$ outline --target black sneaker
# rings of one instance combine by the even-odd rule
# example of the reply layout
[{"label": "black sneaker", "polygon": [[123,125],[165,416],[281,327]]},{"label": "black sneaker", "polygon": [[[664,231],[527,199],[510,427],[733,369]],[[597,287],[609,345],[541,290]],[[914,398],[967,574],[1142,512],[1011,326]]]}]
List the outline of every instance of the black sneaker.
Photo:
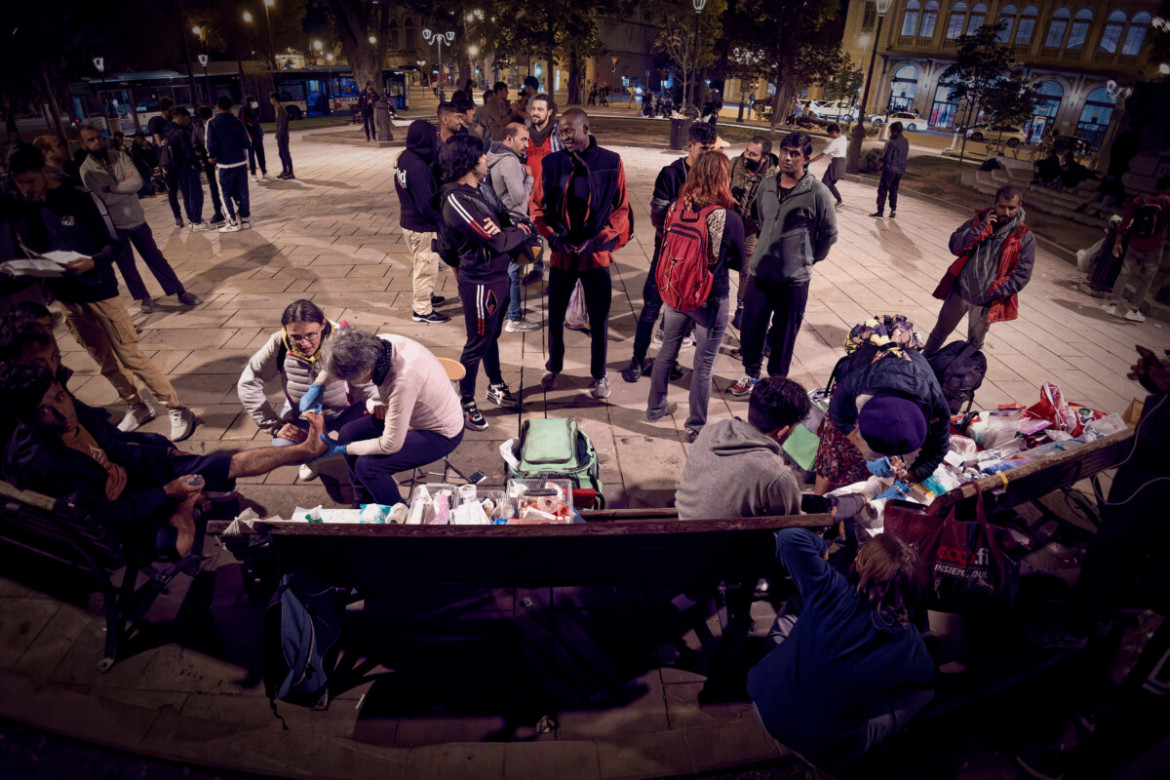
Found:
[{"label": "black sneaker", "polygon": [[472,400],[463,400],[462,405],[466,427],[472,430],[479,431],[485,430],[489,427],[488,423],[478,409],[476,403]]},{"label": "black sneaker", "polygon": [[628,366],[620,372],[624,381],[630,383],[635,383],[640,379],[643,374],[643,365],[642,361],[636,358],[632,358]]},{"label": "black sneaker", "polygon": [[896,210],[891,210],[889,216],[892,219],[896,218]]},{"label": "black sneaker", "polygon": [[870,217],[878,218],[882,218],[884,217],[884,213],[882,211],[879,211],[869,214]]},{"label": "black sneaker", "polygon": [[432,294],[430,300],[432,306],[437,306],[443,304],[446,300],[445,296],[436,295]]},{"label": "black sneaker", "polygon": [[429,324],[439,323],[443,323],[451,320],[448,316],[432,310],[433,311],[425,315],[415,314],[412,315],[412,320],[416,322],[421,322]]},{"label": "black sneaker", "polygon": [[670,381],[677,381],[683,377],[683,370],[677,361],[672,366],[670,371],[669,378]]},{"label": "black sneaker", "polygon": [[510,391],[508,387],[505,383],[489,385],[485,399],[501,407],[516,408],[519,406],[519,401]]}]

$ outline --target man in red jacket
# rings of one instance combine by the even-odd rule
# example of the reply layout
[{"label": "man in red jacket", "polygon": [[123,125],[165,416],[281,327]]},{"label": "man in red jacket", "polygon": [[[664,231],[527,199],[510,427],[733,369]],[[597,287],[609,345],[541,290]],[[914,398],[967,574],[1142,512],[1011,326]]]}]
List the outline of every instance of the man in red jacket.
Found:
[{"label": "man in red jacket", "polygon": [[1102,307],[1109,314],[1118,315],[1118,305],[1125,303],[1125,292],[1131,278],[1136,278],[1136,291],[1123,316],[1127,320],[1141,322],[1146,319],[1139,309],[1148,294],[1160,265],[1166,243],[1167,230],[1170,225],[1170,176],[1164,175],[1157,180],[1155,194],[1136,197],[1127,208],[1112,249],[1114,257],[1121,257],[1124,236],[1129,233],[1129,243],[1121,270],[1108,300]]},{"label": "man in red jacket", "polygon": [[1018,292],[1030,281],[1035,255],[1035,238],[1024,223],[1025,215],[1020,194],[1014,187],[1004,186],[997,191],[993,208],[979,212],[951,235],[950,250],[958,256],[934,292],[934,297],[944,300],[938,319],[923,351],[927,357],[937,352],[965,314],[969,314],[968,343],[981,350],[991,323],[1016,319],[1018,315]]},{"label": "man in red jacket", "polygon": [[580,279],[591,326],[591,395],[601,401],[611,395],[606,370],[608,316],[613,296],[609,269],[615,252],[628,242],[632,229],[624,168],[619,154],[601,148],[589,131],[589,116],[581,109],[570,109],[562,116],[557,130],[563,149],[544,158],[541,177],[535,181],[532,202],[533,220],[552,248],[548,295],[549,355],[540,384],[547,391],[554,388],[563,366],[565,317],[575,284]]}]

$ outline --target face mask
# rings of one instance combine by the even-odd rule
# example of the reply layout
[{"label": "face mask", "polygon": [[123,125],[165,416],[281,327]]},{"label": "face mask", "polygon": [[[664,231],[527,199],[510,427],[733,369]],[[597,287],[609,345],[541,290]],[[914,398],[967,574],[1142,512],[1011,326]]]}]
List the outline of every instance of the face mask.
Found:
[{"label": "face mask", "polygon": [[743,160],[744,167],[749,171],[756,171],[760,166],[761,161],[757,160],[752,160],[745,157]]}]

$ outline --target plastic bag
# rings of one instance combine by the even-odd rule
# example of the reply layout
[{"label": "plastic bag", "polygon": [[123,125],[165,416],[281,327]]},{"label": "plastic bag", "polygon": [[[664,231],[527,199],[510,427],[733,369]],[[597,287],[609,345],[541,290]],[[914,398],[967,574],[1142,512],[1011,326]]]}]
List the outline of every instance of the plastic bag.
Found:
[{"label": "plastic bag", "polygon": [[1045,382],[1041,387],[1041,397],[1038,403],[1026,408],[1020,418],[1021,423],[1030,420],[1039,420],[1048,421],[1055,430],[1064,431],[1075,437],[1080,434],[1082,426],[1080,419],[1064,398],[1063,393],[1059,387],[1051,382]]},{"label": "plastic bag", "polygon": [[583,331],[590,328],[588,313],[584,299],[583,284],[578,280],[571,296],[565,318],[565,326],[571,329]]}]

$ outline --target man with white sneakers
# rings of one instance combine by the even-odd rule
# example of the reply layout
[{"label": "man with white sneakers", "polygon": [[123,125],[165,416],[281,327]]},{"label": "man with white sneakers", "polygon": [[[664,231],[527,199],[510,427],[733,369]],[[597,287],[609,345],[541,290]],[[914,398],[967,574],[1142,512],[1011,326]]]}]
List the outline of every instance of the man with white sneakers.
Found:
[{"label": "man with white sneakers", "polygon": [[215,166],[228,216],[228,222],[219,228],[219,232],[234,232],[250,227],[250,207],[247,174],[247,161],[251,143],[248,132],[243,122],[232,113],[232,98],[222,95],[218,100],[216,114],[207,125],[206,133],[209,159]]}]

